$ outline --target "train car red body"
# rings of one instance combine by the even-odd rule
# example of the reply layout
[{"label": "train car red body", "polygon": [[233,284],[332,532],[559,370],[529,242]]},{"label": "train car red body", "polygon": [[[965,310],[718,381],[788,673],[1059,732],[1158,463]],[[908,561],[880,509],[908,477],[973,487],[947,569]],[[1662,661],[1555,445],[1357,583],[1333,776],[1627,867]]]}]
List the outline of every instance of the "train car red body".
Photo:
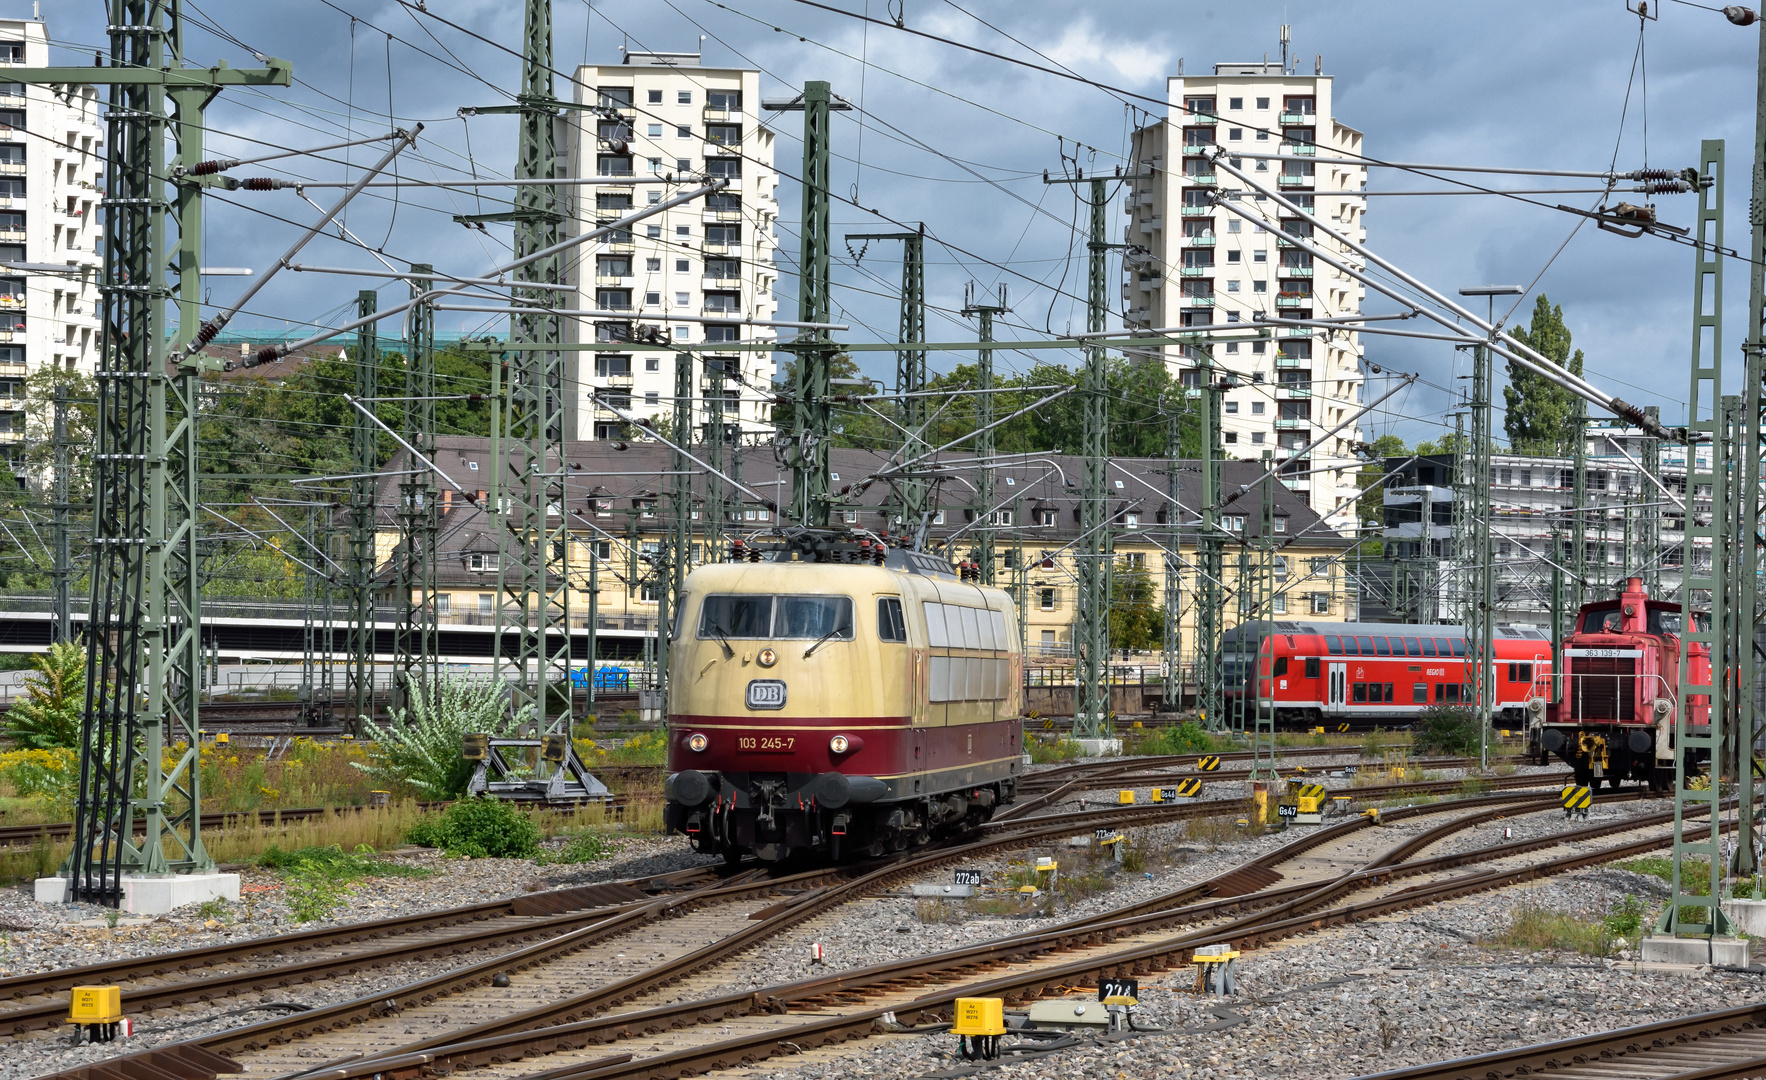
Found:
[{"label": "train car red body", "polygon": [[[1267,708],[1272,702],[1278,727],[1301,727],[1340,721],[1402,724],[1418,719],[1429,706],[1469,702],[1465,636],[1459,626],[1385,623],[1336,623],[1262,622],[1235,629],[1223,638],[1223,682],[1228,709],[1250,711],[1257,703],[1246,694],[1245,677],[1251,656],[1257,656],[1258,693]],[[1499,627],[1494,642],[1496,667],[1494,716],[1518,728],[1525,725],[1529,701],[1539,695],[1540,680],[1551,672],[1551,641],[1540,631]]]}]

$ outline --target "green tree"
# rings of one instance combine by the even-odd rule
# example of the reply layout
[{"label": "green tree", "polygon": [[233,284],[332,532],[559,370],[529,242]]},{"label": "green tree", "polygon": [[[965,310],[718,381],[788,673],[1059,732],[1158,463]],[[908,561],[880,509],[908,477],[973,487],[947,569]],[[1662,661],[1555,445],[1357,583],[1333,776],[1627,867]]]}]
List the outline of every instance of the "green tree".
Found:
[{"label": "green tree", "polygon": [[[838,447],[876,449],[891,446],[895,431],[881,418],[858,403],[843,402],[833,405],[834,445]],[[793,431],[795,408],[791,396],[795,378],[796,362],[795,358],[785,362],[773,387],[781,399],[773,407],[771,416],[776,431],[787,433]],[[860,369],[850,354],[840,353],[833,357],[830,364],[830,379],[861,379]],[[836,396],[866,393],[862,387],[834,386],[833,391]],[[887,406],[873,404],[875,408],[887,411]]]},{"label": "green tree", "polygon": [[[1574,395],[1510,361],[1507,366],[1508,385],[1504,387],[1505,414],[1503,426],[1512,448],[1518,453],[1538,455],[1562,455],[1571,453],[1579,435],[1575,422],[1580,400]],[[1560,306],[1553,306],[1543,293],[1537,299],[1528,330],[1514,329],[1514,337],[1573,374],[1582,375],[1585,358],[1581,350],[1572,351],[1572,339]]]},{"label": "green tree", "polygon": [[24,680],[25,698],[14,703],[6,713],[5,734],[19,747],[25,749],[74,748],[78,742],[85,696],[87,655],[83,645],[67,642],[51,644],[49,652],[31,657],[33,672]]},{"label": "green tree", "polygon": [[1142,566],[1134,566],[1124,561],[1116,564],[1111,607],[1109,613],[1109,636],[1111,648],[1148,651],[1162,647],[1164,616],[1157,601],[1157,594],[1151,574]]}]

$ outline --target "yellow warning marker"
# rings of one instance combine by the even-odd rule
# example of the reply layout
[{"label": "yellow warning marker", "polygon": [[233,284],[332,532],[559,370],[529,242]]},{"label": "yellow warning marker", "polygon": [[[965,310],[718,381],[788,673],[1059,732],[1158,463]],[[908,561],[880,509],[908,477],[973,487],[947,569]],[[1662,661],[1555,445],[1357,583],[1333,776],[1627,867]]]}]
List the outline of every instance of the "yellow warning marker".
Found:
[{"label": "yellow warning marker", "polygon": [[1586,818],[1592,802],[1592,794],[1590,788],[1586,786],[1571,785],[1565,787],[1561,794],[1561,801],[1567,817],[1578,816]]},{"label": "yellow warning marker", "polygon": [[1340,723],[1337,728],[1338,733],[1347,733],[1351,726],[1347,723]]},{"label": "yellow warning marker", "polygon": [[1202,792],[1202,782],[1195,778],[1187,778],[1179,781],[1175,790],[1177,798],[1198,798]]},{"label": "yellow warning marker", "polygon": [[1205,755],[1198,760],[1195,767],[1199,771],[1214,771],[1218,770],[1221,760],[1218,755]]},{"label": "yellow warning marker", "polygon": [[1321,812],[1322,807],[1328,796],[1327,788],[1320,784],[1304,784],[1297,789],[1296,800],[1300,814],[1316,814]]},{"label": "yellow warning marker", "polygon": [[1128,789],[1121,789],[1118,794],[1118,799],[1119,805],[1133,805],[1136,800],[1135,791]]}]

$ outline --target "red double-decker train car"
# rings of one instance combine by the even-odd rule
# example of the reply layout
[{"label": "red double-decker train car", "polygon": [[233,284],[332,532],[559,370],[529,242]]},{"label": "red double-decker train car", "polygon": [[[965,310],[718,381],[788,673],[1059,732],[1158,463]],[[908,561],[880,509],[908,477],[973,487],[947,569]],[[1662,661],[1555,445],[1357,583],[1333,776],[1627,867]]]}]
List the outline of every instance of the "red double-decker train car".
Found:
[{"label": "red double-decker train car", "polygon": [[[1244,624],[1222,636],[1222,694],[1227,710],[1249,717],[1258,702],[1245,683],[1255,661],[1261,684],[1257,691],[1265,703],[1273,702],[1277,726],[1292,728],[1347,721],[1360,726],[1409,723],[1432,705],[1471,702],[1464,631],[1460,626],[1387,623],[1310,623],[1280,621]],[[1498,722],[1524,727],[1531,701],[1541,697],[1552,667],[1550,638],[1541,630],[1498,627],[1493,638],[1496,666],[1494,715]]]}]

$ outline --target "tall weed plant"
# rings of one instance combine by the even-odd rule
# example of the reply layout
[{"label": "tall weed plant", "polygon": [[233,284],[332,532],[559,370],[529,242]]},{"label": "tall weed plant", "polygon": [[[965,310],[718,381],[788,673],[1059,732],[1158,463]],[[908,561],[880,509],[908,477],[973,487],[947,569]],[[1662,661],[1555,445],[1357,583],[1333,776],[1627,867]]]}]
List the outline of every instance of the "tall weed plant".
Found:
[{"label": "tall weed plant", "polygon": [[462,756],[463,737],[469,733],[483,733],[495,737],[509,736],[532,718],[530,705],[510,715],[505,684],[499,681],[444,677],[415,696],[409,708],[396,711],[385,727],[363,716],[362,728],[374,745],[371,762],[353,764],[390,790],[405,790],[423,798],[450,799],[463,794],[476,766]]}]

